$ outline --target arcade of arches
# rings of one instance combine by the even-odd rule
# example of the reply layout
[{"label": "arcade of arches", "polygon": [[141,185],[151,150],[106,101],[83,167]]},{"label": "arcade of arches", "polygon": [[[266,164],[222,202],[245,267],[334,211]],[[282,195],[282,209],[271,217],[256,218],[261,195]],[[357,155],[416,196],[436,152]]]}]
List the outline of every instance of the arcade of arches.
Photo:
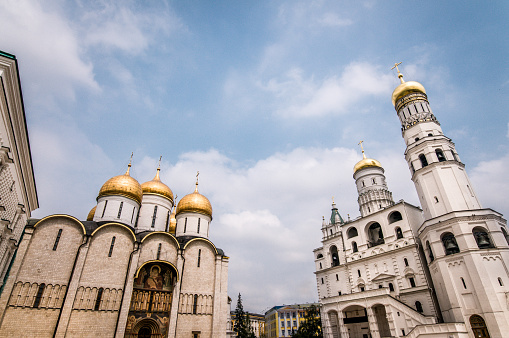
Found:
[{"label": "arcade of arches", "polygon": [[371,307],[365,307],[358,305],[351,305],[339,312],[333,310],[328,312],[327,317],[328,325],[330,329],[329,331],[334,338],[346,337],[353,338],[364,338],[373,336],[373,332],[377,331],[381,337],[389,337],[391,334],[385,306],[381,304],[376,304]]}]

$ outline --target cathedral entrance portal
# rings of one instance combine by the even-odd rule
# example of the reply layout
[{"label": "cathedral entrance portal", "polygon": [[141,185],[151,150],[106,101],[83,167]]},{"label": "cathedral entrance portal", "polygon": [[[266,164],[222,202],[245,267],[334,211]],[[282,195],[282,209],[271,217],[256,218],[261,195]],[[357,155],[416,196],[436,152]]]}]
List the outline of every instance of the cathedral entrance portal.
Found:
[{"label": "cathedral entrance portal", "polygon": [[344,324],[348,331],[349,338],[367,338],[371,337],[369,326],[367,313],[366,308],[357,305],[353,305],[346,308],[343,312],[344,317],[343,320]]},{"label": "cathedral entrance portal", "polygon": [[150,261],[142,265],[138,270],[135,276],[125,336],[133,338],[142,338],[147,337],[154,338],[163,337],[167,336],[173,292],[177,277],[177,273],[175,269],[171,264],[161,261]]},{"label": "cathedral entrance portal", "polygon": [[472,330],[476,338],[490,338],[486,324],[484,320],[481,316],[477,315],[472,315],[470,318],[470,322]]}]

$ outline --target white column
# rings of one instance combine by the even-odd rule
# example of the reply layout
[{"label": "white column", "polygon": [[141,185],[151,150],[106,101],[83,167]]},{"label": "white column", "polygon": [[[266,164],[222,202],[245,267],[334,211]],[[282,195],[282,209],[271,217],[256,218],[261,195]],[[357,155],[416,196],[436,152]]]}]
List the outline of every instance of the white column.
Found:
[{"label": "white column", "polygon": [[[136,272],[138,265],[140,251],[138,250],[133,254],[130,265],[127,270],[127,274],[128,278],[127,282],[125,286],[125,290],[123,290],[123,294],[122,307],[119,309],[117,330],[115,336],[116,337],[123,337],[125,333],[126,326],[130,307],[131,299],[133,291],[134,280],[134,276]],[[134,245],[138,245],[138,249],[139,249],[139,243]]]}]

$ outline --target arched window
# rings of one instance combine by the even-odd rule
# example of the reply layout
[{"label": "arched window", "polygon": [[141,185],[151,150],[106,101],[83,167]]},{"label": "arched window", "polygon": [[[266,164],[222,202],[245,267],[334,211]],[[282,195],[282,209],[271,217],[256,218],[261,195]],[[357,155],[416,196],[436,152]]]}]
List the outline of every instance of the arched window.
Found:
[{"label": "arched window", "polygon": [[445,251],[446,255],[450,255],[452,254],[459,253],[460,251],[454,236],[452,233],[448,232],[449,233],[445,233],[442,237],[442,241]]},{"label": "arched window", "polygon": [[347,232],[347,237],[348,239],[351,238],[358,236],[358,232],[356,228],[355,227],[351,227]]},{"label": "arched window", "polygon": [[58,246],[59,240],[60,240],[63,229],[59,229],[58,233],[55,240],[53,248],[53,251],[56,251]]},{"label": "arched window", "polygon": [[405,266],[409,266],[409,264],[407,258],[404,258],[404,262]]},{"label": "arched window", "polygon": [[389,285],[389,288],[390,292],[394,292],[394,287],[392,283],[387,284]]},{"label": "arched window", "polygon": [[201,259],[201,249],[199,249],[198,252],[197,263],[197,267],[200,267]]},{"label": "arched window", "polygon": [[120,218],[121,216],[123,206],[123,202],[121,202],[119,208],[117,218]]},{"label": "arched window", "polygon": [[330,249],[331,259],[332,259],[331,266],[338,266],[339,264],[339,258],[337,248],[334,244]]},{"label": "arched window", "polygon": [[322,263],[320,261],[319,266],[321,270],[322,268]]},{"label": "arched window", "polygon": [[422,305],[418,300],[417,302],[416,300],[415,305],[417,312],[422,313],[423,311]]},{"label": "arched window", "polygon": [[376,246],[385,243],[383,234],[382,229],[379,223],[374,223],[372,224],[371,224],[368,230],[368,234],[369,242],[370,247]]},{"label": "arched window", "polygon": [[428,164],[428,162],[424,154],[420,154],[419,157],[419,159],[421,163],[421,167],[426,167]]},{"label": "arched window", "polygon": [[111,242],[110,249],[108,255],[108,257],[111,257],[112,255],[113,250],[116,238],[117,237],[113,236]]},{"label": "arched window", "polygon": [[356,241],[352,242],[352,249],[354,253],[357,252],[358,252],[358,247],[356,242],[354,242]]},{"label": "arched window", "polygon": [[162,245],[160,242],[158,245],[157,256],[156,256],[157,258],[155,259],[159,260],[160,258],[161,249]]},{"label": "arched window", "polygon": [[464,289],[468,289],[467,288],[465,281],[463,277],[461,277],[461,281],[464,288]]},{"label": "arched window", "polygon": [[509,237],[508,233],[505,228],[501,228],[502,230],[502,232],[505,238],[508,245],[509,245]]},{"label": "arched window", "polygon": [[442,150],[437,148],[435,151],[438,161],[441,162],[446,161],[446,159],[442,151]]},{"label": "arched window", "polygon": [[103,293],[103,288],[99,288],[96,298],[94,309],[96,311],[98,311],[100,307],[102,297]]},{"label": "arched window", "polygon": [[317,259],[319,259],[323,258],[323,256],[321,253],[317,255]]},{"label": "arched window", "polygon": [[33,308],[38,308],[40,304],[45,287],[45,284],[43,283],[41,284],[40,284],[37,292],[33,306]]},{"label": "arched window", "polygon": [[198,299],[198,295],[196,294],[194,295],[193,304],[193,314],[196,314],[197,313]]},{"label": "arched window", "polygon": [[432,262],[434,261],[434,257],[429,241],[426,242],[426,247],[428,251],[428,255],[431,263]]},{"label": "arched window", "polygon": [[475,337],[488,338],[490,337],[489,333],[484,320],[481,316],[477,315],[472,315],[470,318],[470,324]]},{"label": "arched window", "polygon": [[155,223],[157,216],[157,206],[158,205],[154,206],[154,209],[152,219],[151,227],[153,228],[155,227]]},{"label": "arched window", "polygon": [[395,211],[391,213],[388,218],[389,224],[402,220],[402,216],[400,212],[399,211]]},{"label": "arched window", "polygon": [[500,286],[503,286],[503,282],[501,278],[502,277],[498,277],[498,281]]},{"label": "arched window", "polygon": [[358,274],[358,277],[361,277],[361,271],[359,270],[357,270]]},{"label": "arched window", "polygon": [[473,234],[479,249],[490,248],[494,247],[487,232],[483,228],[479,227],[477,227],[473,229]]},{"label": "arched window", "polygon": [[397,227],[399,228],[396,228],[396,235],[397,239],[399,239],[403,238],[403,234],[401,228]]},{"label": "arched window", "polygon": [[198,218],[197,233],[201,232],[200,231],[200,224],[201,218]]}]

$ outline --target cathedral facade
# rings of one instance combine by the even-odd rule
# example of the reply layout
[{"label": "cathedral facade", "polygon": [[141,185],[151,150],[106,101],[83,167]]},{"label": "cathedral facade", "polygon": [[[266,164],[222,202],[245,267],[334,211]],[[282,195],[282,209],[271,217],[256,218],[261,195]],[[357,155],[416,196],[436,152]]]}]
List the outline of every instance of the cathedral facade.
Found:
[{"label": "cathedral facade", "polygon": [[227,318],[229,312],[227,292],[228,257],[208,239],[213,209],[208,199],[198,192],[198,179],[194,192],[183,197],[176,206],[172,190],[159,179],[159,167],[153,180],[140,184],[129,173],[130,163],[126,173],[109,179],[100,189],[95,206],[84,222],[68,215],[52,215],[39,220],[30,220],[26,228],[4,289],[0,297],[0,337],[183,337],[225,337]]},{"label": "cathedral facade", "polygon": [[440,124],[430,108],[425,89],[419,82],[405,82],[398,69],[401,84],[393,91],[392,100],[402,127],[402,133],[406,146],[405,156],[416,188],[422,209],[402,201],[395,202],[385,181],[384,170],[379,161],[365,157],[354,166],[354,179],[357,187],[360,217],[352,221],[344,221],[333,201],[331,219],[322,221],[322,246],[314,250],[318,293],[322,309],[322,317],[325,337],[373,338],[386,337],[506,337],[509,330],[509,239],[506,221],[498,212],[481,206],[452,140],[443,134]]}]

